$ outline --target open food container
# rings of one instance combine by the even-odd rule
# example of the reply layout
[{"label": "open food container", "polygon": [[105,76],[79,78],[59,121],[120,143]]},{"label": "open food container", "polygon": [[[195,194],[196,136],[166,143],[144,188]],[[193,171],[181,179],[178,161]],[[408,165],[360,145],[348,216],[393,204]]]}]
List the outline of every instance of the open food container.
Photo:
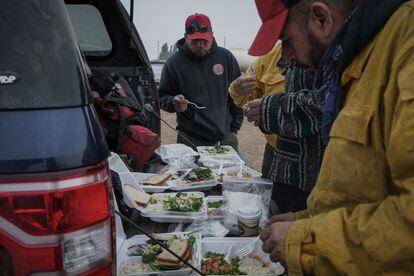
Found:
[{"label": "open food container", "polygon": [[285,269],[280,263],[275,263],[270,260],[269,255],[262,251],[262,243],[259,239],[254,245],[254,251],[247,256],[237,261],[238,256],[236,254],[238,250],[254,242],[256,238],[232,238],[226,237],[224,238],[204,238],[200,240],[198,248],[200,251],[198,255],[201,257],[201,263],[200,270],[207,275],[223,275],[223,272],[220,274],[220,268],[224,268],[224,266],[215,266],[214,263],[219,262],[223,265],[223,260],[228,263],[233,262],[230,264],[236,273],[238,271],[249,275],[280,275],[284,273]]},{"label": "open food container", "polygon": [[156,174],[147,173],[143,173],[131,172],[132,176],[137,180],[139,184],[145,192],[150,193],[158,193],[163,192],[168,189],[170,189],[171,185],[168,182],[168,180],[160,184],[156,185],[147,185],[142,183],[144,180],[149,178],[150,177],[158,175]]},{"label": "open food container", "polygon": [[224,156],[222,155],[219,155],[215,156],[201,156],[199,160],[203,165],[209,168],[214,169],[220,169],[220,167],[224,168],[233,167],[243,167],[245,163],[238,155],[228,155]]},{"label": "open food container", "polygon": [[[192,271],[192,269],[176,262],[178,261],[172,255],[164,253],[161,255],[163,250],[159,246],[152,243],[148,237],[144,235],[136,235],[124,241],[118,253],[119,255],[117,266],[118,275],[150,275],[173,276],[189,275]],[[168,233],[164,234],[153,234],[153,236],[166,244],[176,253],[186,259],[196,267],[199,267],[201,259],[199,255],[199,248],[201,236],[199,234],[179,233]],[[172,245],[174,239],[177,246]]]},{"label": "open food container", "polygon": [[209,196],[205,198],[205,200],[207,208],[207,214],[209,218],[223,218],[224,216],[224,209],[225,205],[224,198],[223,196]]},{"label": "open food container", "polygon": [[234,155],[238,155],[238,154],[234,148],[228,145],[217,145],[213,146],[201,146],[197,147],[197,151],[200,153],[200,156],[221,156]]},{"label": "open food container", "polygon": [[148,217],[152,220],[157,222],[180,223],[188,223],[193,221],[196,219],[205,219],[207,216],[207,208],[204,199],[204,193],[200,192],[179,192],[177,193],[156,193],[152,195],[148,205],[142,211],[142,216]]},{"label": "open food container", "polygon": [[110,169],[118,173],[117,174],[130,172],[130,171],[118,154],[111,152],[111,154],[109,158],[109,163]]},{"label": "open food container", "polygon": [[200,191],[209,190],[220,182],[217,181],[217,176],[210,168],[200,167],[198,168],[183,170],[175,173],[175,174],[169,182],[168,180],[168,184],[171,190],[180,191],[186,191],[195,190]]},{"label": "open food container", "polygon": [[249,167],[250,166],[243,165],[242,167],[238,166],[229,167],[220,169],[213,169],[213,173],[220,174],[220,176],[237,177],[246,178],[250,178],[261,177],[262,173],[259,172]]}]

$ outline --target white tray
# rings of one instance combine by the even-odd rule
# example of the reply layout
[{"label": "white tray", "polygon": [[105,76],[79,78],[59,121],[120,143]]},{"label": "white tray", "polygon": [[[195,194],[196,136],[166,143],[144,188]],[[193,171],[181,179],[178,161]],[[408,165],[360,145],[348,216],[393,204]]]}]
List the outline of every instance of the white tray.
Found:
[{"label": "white tray", "polygon": [[[162,210],[162,204],[149,204],[146,208],[142,210],[142,216],[148,217],[152,220],[157,222],[180,223],[186,223],[194,221],[196,219],[205,219],[207,216],[207,208],[204,201],[204,193],[200,192],[187,192],[191,195],[195,195],[199,196],[203,198],[203,204],[198,212],[186,212],[170,211],[166,211]],[[152,195],[156,197],[159,196],[174,196],[178,193],[156,193]]]},{"label": "white tray", "polygon": [[143,173],[131,172],[132,176],[137,180],[139,184],[145,192],[150,193],[158,193],[163,192],[168,189],[169,189],[171,185],[168,182],[168,181],[162,185],[159,186],[155,185],[142,185],[140,182],[145,179],[146,179],[151,176],[156,175],[156,174],[147,173]]},{"label": "white tray", "polygon": [[[229,259],[236,257],[235,252],[252,242],[255,238],[254,237],[242,238],[236,238],[226,237],[222,238],[212,237],[210,238],[204,238],[200,240],[198,248],[200,251],[198,255],[202,258],[205,253],[209,251],[222,254],[226,254],[228,251],[230,246],[233,246]],[[265,275],[279,275],[283,274],[285,270],[283,266],[279,263],[275,263],[270,260],[269,255],[262,251],[262,243],[260,240],[255,243],[255,249],[254,253],[260,256],[263,262],[268,263],[269,268],[276,273]]]},{"label": "white tray", "polygon": [[[120,262],[117,266],[118,275],[126,275],[130,276],[141,275],[148,275],[171,276],[175,276],[188,275],[192,272],[192,268],[187,268],[178,270],[164,271],[160,271],[142,272],[127,274],[121,274],[120,270],[123,265],[124,264],[132,262],[137,263],[135,262],[141,263],[141,256],[128,256],[127,251],[128,253],[128,248],[134,245],[141,244],[145,244],[149,238],[144,235],[136,235],[125,241],[124,247],[122,251],[124,255],[121,257]],[[193,247],[193,253],[192,262],[195,267],[200,266],[201,259],[199,255],[200,250],[198,248],[201,237],[200,235],[196,235],[196,241]],[[168,233],[168,235],[183,235],[186,233]]]}]

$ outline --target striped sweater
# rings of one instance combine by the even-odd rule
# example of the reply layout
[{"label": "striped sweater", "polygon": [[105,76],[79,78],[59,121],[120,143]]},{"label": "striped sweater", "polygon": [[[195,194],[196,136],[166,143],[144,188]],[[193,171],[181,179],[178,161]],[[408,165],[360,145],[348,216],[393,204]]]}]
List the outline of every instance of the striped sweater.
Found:
[{"label": "striped sweater", "polygon": [[275,133],[279,136],[277,142],[269,175],[271,179],[274,183],[279,183],[293,186],[304,191],[310,191],[315,185],[320,166],[324,148],[321,136],[321,129],[324,99],[324,94],[317,90],[308,89],[310,83],[308,74],[305,70],[293,67],[288,67],[286,74],[285,90],[283,94],[277,94],[264,97],[261,108],[261,114],[260,127],[263,132],[268,133]]}]

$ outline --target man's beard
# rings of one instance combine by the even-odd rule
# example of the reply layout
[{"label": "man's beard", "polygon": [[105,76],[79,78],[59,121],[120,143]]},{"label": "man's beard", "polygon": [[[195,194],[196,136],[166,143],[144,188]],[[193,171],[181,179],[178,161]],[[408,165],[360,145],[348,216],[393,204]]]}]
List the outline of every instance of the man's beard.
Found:
[{"label": "man's beard", "polygon": [[309,29],[306,32],[306,36],[310,45],[309,50],[307,54],[309,62],[310,62],[309,67],[316,70],[318,67],[324,53],[327,47],[323,45]]}]

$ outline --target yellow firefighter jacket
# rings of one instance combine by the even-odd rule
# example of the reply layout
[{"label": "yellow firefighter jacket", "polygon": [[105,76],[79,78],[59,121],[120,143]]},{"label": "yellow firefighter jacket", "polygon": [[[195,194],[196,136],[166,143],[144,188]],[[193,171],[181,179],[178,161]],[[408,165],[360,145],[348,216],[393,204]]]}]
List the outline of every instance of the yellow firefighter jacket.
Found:
[{"label": "yellow firefighter jacket", "polygon": [[345,103],[330,132],[330,140],[325,153],[317,184],[308,199],[308,210],[297,214],[297,220],[291,224],[285,244],[286,259],[290,275],[310,274],[327,275],[414,275],[414,1],[409,1],[401,6],[392,16],[370,44],[355,58],[342,75],[342,85],[348,89]]},{"label": "yellow firefighter jacket", "polygon": [[[273,49],[267,54],[258,58],[254,63],[254,68],[256,75],[257,80],[256,89],[255,93],[248,95],[239,95],[236,91],[234,87],[234,81],[229,88],[229,92],[236,106],[241,107],[246,103],[255,99],[261,98],[265,95],[273,94],[279,92],[283,92],[284,88],[284,83],[285,77],[282,73],[284,69],[277,66],[276,65],[281,57],[282,51],[281,47],[281,43],[277,43]],[[267,141],[274,149],[276,142],[276,137],[275,133],[270,135],[264,135]],[[249,67],[246,72],[247,76],[251,76],[251,70]]]}]

